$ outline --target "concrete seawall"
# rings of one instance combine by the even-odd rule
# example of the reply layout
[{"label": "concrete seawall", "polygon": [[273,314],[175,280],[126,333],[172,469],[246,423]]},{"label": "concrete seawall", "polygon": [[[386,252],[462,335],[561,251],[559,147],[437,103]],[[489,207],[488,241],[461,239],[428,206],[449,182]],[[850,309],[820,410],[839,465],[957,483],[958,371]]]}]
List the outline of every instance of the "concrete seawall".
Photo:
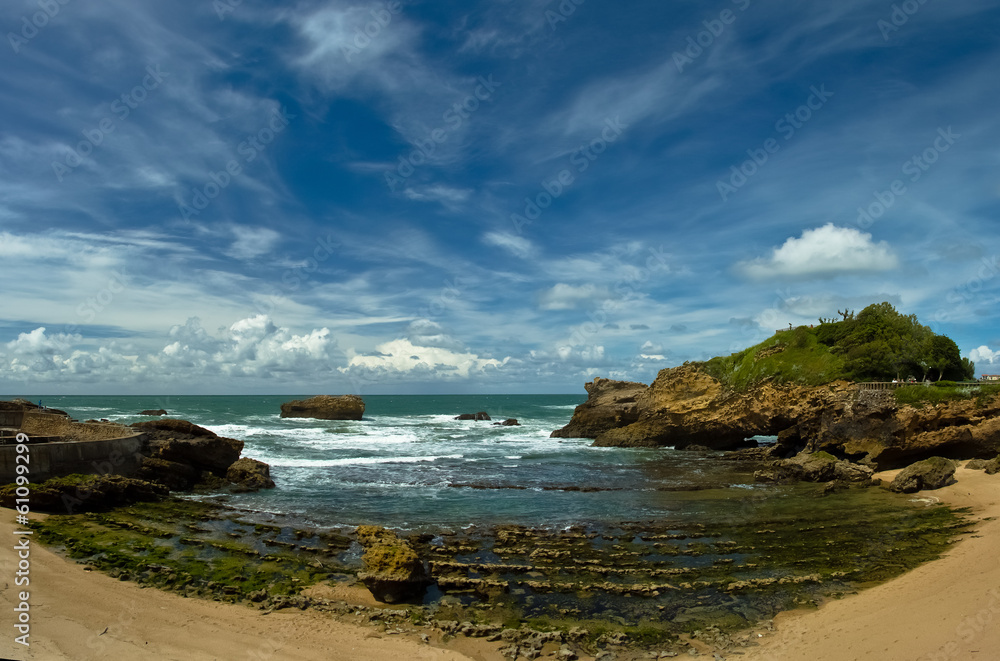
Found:
[{"label": "concrete seawall", "polygon": [[[26,477],[34,484],[50,478],[73,474],[105,474],[112,473],[129,477],[136,473],[142,462],[142,452],[148,446],[148,436],[141,433],[126,437],[98,440],[29,444],[29,472]],[[0,484],[12,483],[16,480],[17,452],[16,444],[0,445]]]}]

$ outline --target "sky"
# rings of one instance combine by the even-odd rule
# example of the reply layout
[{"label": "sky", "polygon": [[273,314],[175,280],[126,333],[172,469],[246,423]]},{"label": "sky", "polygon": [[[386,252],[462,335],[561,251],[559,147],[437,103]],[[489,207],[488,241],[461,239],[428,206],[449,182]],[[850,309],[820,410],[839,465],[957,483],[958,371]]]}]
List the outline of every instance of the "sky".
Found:
[{"label": "sky", "polygon": [[577,393],[595,376],[649,382],[664,368],[743,349],[781,329],[886,301],[954,340],[980,373],[1000,373],[1000,121],[1000,0],[805,3],[788,0],[634,0],[351,1],[185,0],[6,0],[0,17],[0,394]]}]

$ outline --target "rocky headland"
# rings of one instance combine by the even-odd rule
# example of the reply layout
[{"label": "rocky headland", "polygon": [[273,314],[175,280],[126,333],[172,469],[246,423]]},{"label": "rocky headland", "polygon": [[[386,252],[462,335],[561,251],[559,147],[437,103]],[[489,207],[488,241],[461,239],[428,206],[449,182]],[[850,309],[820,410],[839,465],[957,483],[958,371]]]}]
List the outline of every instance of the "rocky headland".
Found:
[{"label": "rocky headland", "polygon": [[361,420],[365,410],[365,404],[361,397],[356,395],[344,395],[338,396],[321,395],[303,400],[295,400],[281,404],[281,418],[308,418],[328,420]]},{"label": "rocky headland", "polygon": [[[696,364],[662,370],[650,386],[600,379],[587,384],[588,400],[577,408],[570,423],[551,436],[594,438],[596,446],[684,448],[695,444],[717,450],[732,450],[757,446],[754,436],[777,436],[777,443],[756,458],[790,458],[799,453],[824,453],[878,470],[902,467],[934,456],[956,459],[990,459],[1000,454],[1000,394],[973,395],[966,399],[921,405],[901,404],[892,390],[871,390],[843,380],[815,386],[765,382],[741,392],[733,391]],[[930,388],[934,386],[917,385],[910,388]]]}]

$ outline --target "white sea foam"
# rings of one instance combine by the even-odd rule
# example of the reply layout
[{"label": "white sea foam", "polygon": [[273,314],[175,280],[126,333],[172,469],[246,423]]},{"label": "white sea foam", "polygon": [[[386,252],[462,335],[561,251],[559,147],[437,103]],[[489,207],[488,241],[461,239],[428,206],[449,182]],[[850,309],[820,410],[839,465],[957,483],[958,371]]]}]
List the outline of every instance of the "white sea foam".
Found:
[{"label": "white sea foam", "polygon": [[442,459],[463,459],[463,454],[451,455],[421,456],[411,457],[366,457],[331,459],[291,459],[276,457],[268,462],[273,466],[308,468],[316,468],[357,465],[429,463]]}]

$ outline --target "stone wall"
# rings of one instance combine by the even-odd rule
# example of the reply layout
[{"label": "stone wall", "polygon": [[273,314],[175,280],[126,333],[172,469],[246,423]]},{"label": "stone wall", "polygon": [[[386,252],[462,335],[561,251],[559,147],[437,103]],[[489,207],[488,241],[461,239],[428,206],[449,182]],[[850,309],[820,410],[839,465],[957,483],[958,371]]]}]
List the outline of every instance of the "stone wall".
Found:
[{"label": "stone wall", "polygon": [[[112,473],[125,476],[133,476],[138,470],[142,461],[142,451],[146,449],[148,442],[147,434],[134,434],[126,437],[85,441],[52,442],[29,445],[29,481],[35,483],[51,478],[77,473],[84,474],[103,474]],[[17,448],[14,444],[0,445],[0,484],[7,484],[15,481]]]}]

